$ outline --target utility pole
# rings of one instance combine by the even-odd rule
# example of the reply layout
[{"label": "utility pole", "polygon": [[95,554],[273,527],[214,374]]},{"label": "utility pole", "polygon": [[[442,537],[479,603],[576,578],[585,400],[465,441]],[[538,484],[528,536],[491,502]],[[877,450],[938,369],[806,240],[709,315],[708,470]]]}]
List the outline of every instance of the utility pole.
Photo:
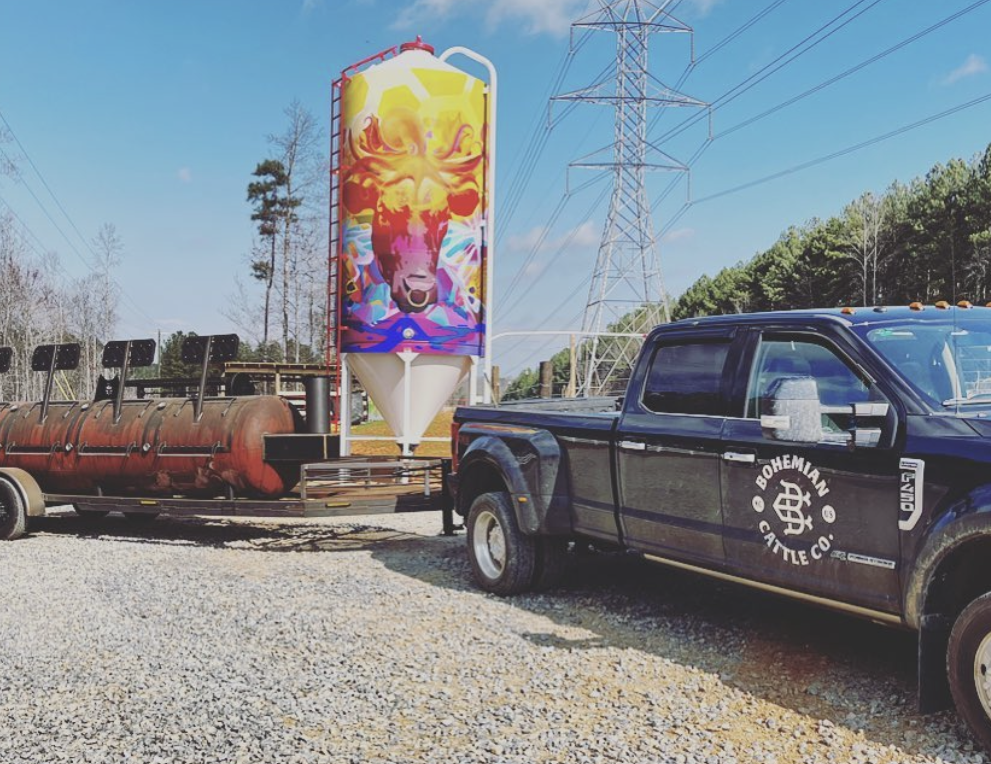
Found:
[{"label": "utility pole", "polygon": [[687,172],[689,168],[650,143],[647,136],[647,107],[704,107],[708,105],[669,88],[648,72],[648,51],[650,36],[658,32],[692,33],[692,29],[666,11],[673,0],[663,0],[656,4],[647,0],[598,0],[600,8],[572,25],[572,36],[585,29],[607,31],[616,34],[617,56],[614,82],[600,82],[579,90],[556,96],[553,100],[610,105],[615,111],[615,135],[611,155],[598,159],[595,153],[572,163],[572,167],[605,170],[613,174],[613,192],[583,315],[582,334],[589,337],[579,351],[579,396],[607,394],[626,380],[643,340],[635,338],[613,338],[601,342],[599,335],[607,331],[645,334],[655,325],[670,319],[670,310],[663,284],[650,205],[646,188],[646,172],[655,170]]}]

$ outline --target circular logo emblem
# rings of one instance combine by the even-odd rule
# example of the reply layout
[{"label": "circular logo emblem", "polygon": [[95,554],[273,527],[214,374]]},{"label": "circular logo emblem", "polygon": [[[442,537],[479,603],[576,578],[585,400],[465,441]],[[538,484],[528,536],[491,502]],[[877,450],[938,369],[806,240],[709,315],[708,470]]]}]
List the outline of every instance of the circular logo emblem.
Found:
[{"label": "circular logo emblem", "polygon": [[751,507],[760,518],[758,528],[768,548],[787,563],[803,566],[823,559],[829,551],[834,537],[829,528],[836,520],[836,511],[827,498],[830,490],[826,480],[812,464],[802,457],[791,455],[784,455],[773,459],[762,467],[754,482],[758,492],[751,498]]}]

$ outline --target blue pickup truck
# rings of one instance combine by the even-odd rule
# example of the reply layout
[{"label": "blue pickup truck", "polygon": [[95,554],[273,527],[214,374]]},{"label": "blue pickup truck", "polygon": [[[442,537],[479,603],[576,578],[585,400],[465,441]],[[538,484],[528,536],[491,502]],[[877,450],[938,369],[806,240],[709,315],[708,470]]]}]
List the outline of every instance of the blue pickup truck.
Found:
[{"label": "blue pickup truck", "polygon": [[691,319],[658,326],[646,339],[623,398],[580,402],[570,411],[532,405],[458,408],[454,425],[455,472],[450,483],[458,512],[466,518],[469,556],[476,581],[484,589],[502,596],[551,586],[561,578],[571,542],[616,546],[653,561],[758,588],[919,632],[919,705],[926,712],[954,703],[977,737],[991,751],[991,308],[936,305],[776,312]]}]

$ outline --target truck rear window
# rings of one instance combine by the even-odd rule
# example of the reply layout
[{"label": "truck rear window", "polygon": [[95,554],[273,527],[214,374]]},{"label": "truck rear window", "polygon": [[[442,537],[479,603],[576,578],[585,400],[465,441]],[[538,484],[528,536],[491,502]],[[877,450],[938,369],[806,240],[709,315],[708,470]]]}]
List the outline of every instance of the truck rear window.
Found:
[{"label": "truck rear window", "polygon": [[652,360],[644,390],[643,405],[652,412],[721,416],[725,414],[725,406],[721,390],[723,369],[729,349],[729,342],[710,342],[664,345],[657,349]]}]

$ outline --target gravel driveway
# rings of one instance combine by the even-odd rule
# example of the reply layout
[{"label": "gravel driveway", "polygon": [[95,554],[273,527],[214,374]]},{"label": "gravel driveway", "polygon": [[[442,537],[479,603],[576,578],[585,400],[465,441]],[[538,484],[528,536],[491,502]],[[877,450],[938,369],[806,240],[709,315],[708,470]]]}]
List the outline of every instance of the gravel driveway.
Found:
[{"label": "gravel driveway", "polygon": [[432,514],[317,521],[160,520],[142,528],[112,517],[91,525],[70,515],[42,519],[31,537],[0,545],[3,605],[0,611],[0,762],[246,762],[513,762],[676,762],[986,762],[951,711],[923,718],[914,711],[914,636],[613,554],[585,556],[561,591],[504,600],[478,592],[471,584],[463,537],[439,537],[440,517]]}]

